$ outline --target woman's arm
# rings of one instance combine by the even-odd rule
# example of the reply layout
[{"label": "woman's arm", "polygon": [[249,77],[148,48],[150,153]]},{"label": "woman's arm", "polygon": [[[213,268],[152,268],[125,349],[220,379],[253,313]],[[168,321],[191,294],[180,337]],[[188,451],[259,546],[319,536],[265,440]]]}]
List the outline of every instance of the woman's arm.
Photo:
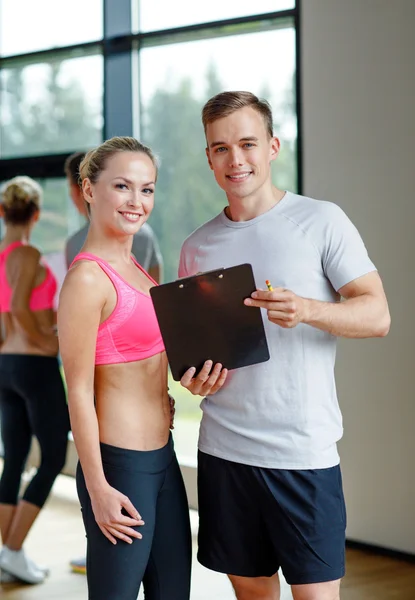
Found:
[{"label": "woman's arm", "polygon": [[40,330],[36,319],[30,309],[30,298],[35,282],[41,256],[38,250],[31,246],[22,246],[14,251],[11,282],[12,292],[10,311],[12,315],[20,325],[29,343],[44,350],[48,351],[52,354],[57,354],[58,350],[58,341],[56,336],[53,332],[46,334]]},{"label": "woman's arm", "polygon": [[[96,340],[102,312],[105,305],[108,287],[101,271],[95,263],[78,263],[68,272],[61,290],[58,313],[58,330],[60,349],[68,391],[68,402],[73,436],[93,508],[96,520],[105,536],[115,544],[117,538],[130,542],[132,537],[142,537],[131,527],[142,524],[140,515],[127,498],[108,484],[104,474],[99,445],[99,425],[94,404],[94,381]],[[124,517],[121,512],[123,507],[133,518]]]}]

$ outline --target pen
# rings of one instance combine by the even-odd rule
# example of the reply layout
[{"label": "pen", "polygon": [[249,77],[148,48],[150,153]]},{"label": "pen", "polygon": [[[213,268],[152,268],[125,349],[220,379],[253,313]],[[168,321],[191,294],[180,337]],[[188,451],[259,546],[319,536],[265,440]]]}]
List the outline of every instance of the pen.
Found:
[{"label": "pen", "polygon": [[273,291],[273,288],[269,280],[266,280],[265,282],[268,289],[268,291]]}]

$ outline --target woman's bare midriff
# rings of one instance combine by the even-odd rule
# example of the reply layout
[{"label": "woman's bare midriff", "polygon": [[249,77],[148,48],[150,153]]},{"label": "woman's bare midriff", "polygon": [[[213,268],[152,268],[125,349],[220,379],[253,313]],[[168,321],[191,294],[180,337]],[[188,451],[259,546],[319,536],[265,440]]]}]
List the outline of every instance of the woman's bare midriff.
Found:
[{"label": "woman's bare midriff", "polygon": [[[50,350],[46,350],[29,342],[24,331],[17,321],[10,312],[1,314],[4,342],[0,350],[0,354],[19,354],[49,356],[56,356],[58,352],[58,341],[56,338],[56,352],[51,354]],[[39,331],[49,332],[55,324],[56,318],[56,314],[52,309],[37,311],[31,313],[36,321]]]},{"label": "woman's bare midriff", "polygon": [[169,439],[170,407],[167,389],[167,360],[165,351],[149,358],[129,363],[97,366],[95,370],[95,399],[99,428],[100,441],[118,447],[135,450],[154,450],[165,446]]}]

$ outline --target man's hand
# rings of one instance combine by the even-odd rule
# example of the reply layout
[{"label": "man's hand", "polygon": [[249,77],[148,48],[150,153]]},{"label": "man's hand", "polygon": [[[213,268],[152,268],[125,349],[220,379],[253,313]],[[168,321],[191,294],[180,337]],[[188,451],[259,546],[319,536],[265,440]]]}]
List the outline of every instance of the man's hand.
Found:
[{"label": "man's hand", "polygon": [[245,305],[267,309],[268,320],[284,328],[293,328],[302,322],[306,322],[307,306],[307,299],[298,296],[291,291],[284,288],[276,288],[272,291],[264,291],[259,289],[244,301]]},{"label": "man's hand", "polygon": [[168,393],[169,402],[170,410],[170,429],[172,430],[174,429],[174,425],[175,407],[175,399]]},{"label": "man's hand", "polygon": [[228,369],[222,368],[222,363],[218,363],[213,367],[213,362],[209,360],[205,362],[203,367],[198,375],[194,377],[196,370],[193,366],[184,374],[180,382],[182,386],[189,390],[194,395],[200,395],[205,396],[214,394],[222,387],[226,379],[228,373]]}]

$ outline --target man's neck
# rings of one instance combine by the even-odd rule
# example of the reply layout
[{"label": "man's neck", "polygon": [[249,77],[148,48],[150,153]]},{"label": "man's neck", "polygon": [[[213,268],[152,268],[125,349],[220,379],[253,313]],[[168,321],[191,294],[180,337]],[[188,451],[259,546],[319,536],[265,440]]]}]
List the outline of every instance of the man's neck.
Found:
[{"label": "man's neck", "polygon": [[242,199],[228,196],[228,200],[229,206],[225,208],[225,213],[228,218],[233,221],[249,221],[267,212],[280,202],[286,192],[273,186],[272,185],[267,194],[262,191],[259,192],[254,196],[247,197]]}]

